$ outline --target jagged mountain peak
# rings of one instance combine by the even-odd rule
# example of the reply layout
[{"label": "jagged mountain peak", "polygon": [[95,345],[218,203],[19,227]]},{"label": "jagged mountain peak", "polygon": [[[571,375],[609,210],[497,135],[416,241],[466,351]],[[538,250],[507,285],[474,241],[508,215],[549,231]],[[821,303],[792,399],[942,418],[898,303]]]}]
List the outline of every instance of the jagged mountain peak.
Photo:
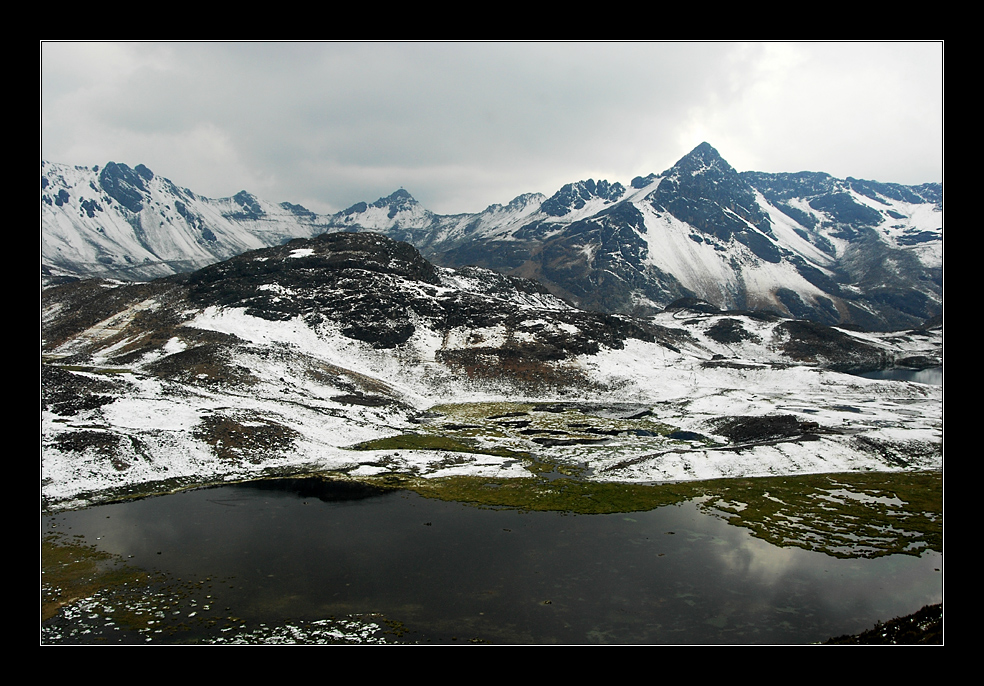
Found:
[{"label": "jagged mountain peak", "polygon": [[132,169],[126,165],[110,161],[104,166],[99,174],[99,183],[104,192],[132,212],[137,213],[142,210],[144,198],[148,191],[145,181],[150,182],[154,177],[153,172],[142,164],[138,164],[136,168]]},{"label": "jagged mountain peak", "polygon": [[395,207],[399,209],[406,209],[412,207],[419,206],[418,202],[409,192],[402,188],[387,196],[379,199],[373,203],[373,207]]},{"label": "jagged mountain peak", "polygon": [[42,160],[42,263],[53,278],[92,276],[141,280],[189,271],[248,250],[281,243],[297,236],[309,236],[319,230],[317,215],[294,208],[272,205],[243,190],[231,198],[209,199],[179,187],[142,164],[132,167],[111,160],[101,167],[58,164]]},{"label": "jagged mountain peak", "polygon": [[[429,225],[435,215],[426,209],[405,189],[401,188],[389,195],[378,199],[374,203],[358,202],[334,216],[330,225],[347,230],[354,228],[361,230],[378,231],[405,230]],[[398,237],[402,240],[411,240],[412,236],[402,234]]]},{"label": "jagged mountain peak", "polygon": [[688,176],[702,175],[713,172],[719,175],[738,176],[737,172],[720,154],[716,149],[707,142],[703,142],[679,160],[673,167],[665,172],[664,177],[674,174]]},{"label": "jagged mountain peak", "polygon": [[941,303],[942,185],[905,186],[853,178],[837,179],[823,172],[773,173],[737,171],[704,141],[661,175],[636,176],[628,190],[619,183],[589,178],[564,185],[549,198],[537,193],[519,195],[505,205],[494,204],[477,214],[438,215],[426,209],[403,187],[371,203],[362,202],[336,214],[323,217],[292,203],[271,204],[245,191],[219,201],[197,196],[147,169],[110,162],[102,169],[42,162],[43,265],[53,275],[95,274],[138,279],[190,270],[243,251],[327,231],[374,231],[415,245],[426,257],[447,268],[473,264],[543,281],[553,292],[582,306],[620,312],[652,312],[682,295],[701,297],[718,307],[771,309],[826,322],[851,322],[869,328],[906,325],[937,312]]},{"label": "jagged mountain peak", "polygon": [[573,211],[582,209],[591,200],[598,198],[608,203],[618,201],[625,194],[625,188],[620,182],[611,183],[606,180],[595,182],[592,178],[572,183],[566,184],[552,196],[541,204],[541,210],[548,215],[560,217]]},{"label": "jagged mountain peak", "polygon": [[264,214],[264,211],[257,197],[244,190],[240,190],[232,199],[241,207],[243,212],[249,216],[255,219]]},{"label": "jagged mountain peak", "polygon": [[547,198],[544,194],[535,192],[531,193],[524,193],[514,198],[505,205],[498,203],[489,204],[481,214],[490,214],[500,212],[504,210],[519,211],[532,207],[539,208]]},{"label": "jagged mountain peak", "polygon": [[514,208],[523,208],[534,204],[539,205],[543,203],[547,198],[544,194],[535,192],[531,193],[525,193],[518,196],[508,203],[507,207]]}]

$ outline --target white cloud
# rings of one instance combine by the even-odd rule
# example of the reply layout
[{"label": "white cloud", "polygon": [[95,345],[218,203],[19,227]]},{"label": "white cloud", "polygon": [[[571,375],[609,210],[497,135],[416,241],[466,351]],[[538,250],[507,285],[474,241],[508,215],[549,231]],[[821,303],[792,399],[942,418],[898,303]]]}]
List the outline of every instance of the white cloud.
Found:
[{"label": "white cloud", "polygon": [[912,183],[942,178],[942,43],[760,44],[698,43],[244,43],[142,44],[43,43],[42,48],[42,156],[72,164],[140,163],[206,196],[226,196],[244,188],[273,201],[301,202],[322,210],[373,200],[403,185],[426,206],[438,212],[475,211],[527,191],[551,193],[563,183],[589,177],[627,182],[634,175],[661,171],[705,139],[738,169],[790,171],[809,170]]}]

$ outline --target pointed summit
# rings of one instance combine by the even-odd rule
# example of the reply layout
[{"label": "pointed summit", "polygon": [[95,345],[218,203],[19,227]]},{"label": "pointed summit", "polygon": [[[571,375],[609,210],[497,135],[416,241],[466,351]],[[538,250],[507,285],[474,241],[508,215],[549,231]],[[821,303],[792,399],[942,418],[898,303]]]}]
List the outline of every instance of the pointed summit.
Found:
[{"label": "pointed summit", "polygon": [[378,199],[373,205],[377,207],[381,207],[389,205],[400,204],[418,204],[417,202],[408,191],[401,187],[401,188],[384,198]]},{"label": "pointed summit", "polygon": [[393,219],[398,213],[417,210],[421,206],[411,194],[401,187],[401,188],[384,198],[378,199],[372,206],[378,208],[388,208],[388,218]]},{"label": "pointed summit", "polygon": [[703,142],[663,174],[666,178],[649,197],[653,209],[667,211],[682,222],[689,224],[723,248],[734,239],[748,247],[756,256],[770,263],[779,263],[782,255],[774,243],[770,219],[757,203],[754,189],[708,143]]},{"label": "pointed summit", "polygon": [[725,175],[737,175],[737,173],[725,159],[720,155],[716,149],[707,142],[703,142],[679,160],[672,168],[663,173],[665,177],[675,172],[682,175],[692,176],[700,174],[710,169]]},{"label": "pointed summit", "polygon": [[595,198],[600,198],[608,202],[615,202],[624,194],[625,188],[618,182],[610,183],[606,180],[601,180],[596,183],[592,178],[587,180],[565,185],[541,205],[541,210],[549,215],[557,217],[563,216],[574,210],[582,209],[589,201]]},{"label": "pointed summit", "polygon": [[401,213],[407,213],[418,214],[426,212],[411,194],[401,187],[388,196],[379,198],[374,203],[359,202],[342,211],[340,215],[346,218],[345,222],[350,222],[355,215],[364,215],[373,208],[385,210],[387,218],[391,220]]},{"label": "pointed summit", "polygon": [[698,156],[713,159],[721,159],[721,157],[717,150],[705,141],[694,148],[689,154],[689,156],[696,157]]}]

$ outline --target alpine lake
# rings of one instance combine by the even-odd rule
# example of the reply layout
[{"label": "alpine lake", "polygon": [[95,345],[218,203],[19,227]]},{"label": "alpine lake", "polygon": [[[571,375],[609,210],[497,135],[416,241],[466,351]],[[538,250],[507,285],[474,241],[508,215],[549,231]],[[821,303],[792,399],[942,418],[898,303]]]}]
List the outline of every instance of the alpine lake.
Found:
[{"label": "alpine lake", "polygon": [[42,644],[155,643],[190,644],[295,643],[376,644],[806,644],[860,631],[942,600],[942,472],[851,473],[648,484],[595,481],[574,467],[514,449],[517,432],[540,439],[543,446],[609,450],[665,439],[667,428],[644,416],[627,419],[564,408],[502,404],[434,407],[442,421],[423,426],[420,432],[360,445],[353,449],[484,452],[523,461],[533,478],[493,478],[465,475],[426,479],[411,473],[364,476],[318,473],[196,488],[42,516]]}]

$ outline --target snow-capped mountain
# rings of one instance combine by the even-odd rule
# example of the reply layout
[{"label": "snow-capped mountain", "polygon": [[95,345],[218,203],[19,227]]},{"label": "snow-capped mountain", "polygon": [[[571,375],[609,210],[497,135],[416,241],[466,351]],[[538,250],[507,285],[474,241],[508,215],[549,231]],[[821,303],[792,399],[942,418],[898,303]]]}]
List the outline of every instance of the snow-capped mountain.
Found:
[{"label": "snow-capped mountain", "polygon": [[578,307],[612,313],[648,315],[681,298],[698,298],[723,309],[764,310],[830,324],[848,324],[875,331],[911,327],[942,313],[942,183],[907,186],[806,172],[788,173],[737,172],[708,143],[701,144],[665,172],[634,178],[630,184],[590,180],[567,184],[551,196],[523,194],[505,205],[495,204],[476,214],[438,215],[424,208],[404,188],[372,203],[360,202],[337,214],[319,216],[289,202],[274,206],[243,191],[232,198],[211,200],[182,189],[145,168],[109,163],[101,171],[42,163],[42,273],[109,276],[138,280],[195,269],[252,249],[329,231],[376,232],[414,245],[432,262],[449,267],[475,265],[535,280]]},{"label": "snow-capped mountain", "polygon": [[111,277],[129,280],[145,280],[190,271],[253,249],[279,244],[292,238],[310,236],[324,231],[315,214],[298,205],[272,204],[243,191],[228,199],[209,199],[179,187],[140,164],[134,168],[111,162],[100,169],[64,165],[42,161],[41,194],[42,276]]},{"label": "snow-capped mountain", "polygon": [[696,297],[726,309],[762,309],[828,323],[849,323],[873,330],[913,326],[942,312],[942,184],[906,186],[853,179],[840,180],[823,173],[769,174],[757,172],[738,173],[706,142],[663,173],[634,178],[628,188],[618,183],[589,180],[566,185],[551,197],[522,195],[504,208],[496,205],[476,215],[437,216],[425,212],[404,190],[371,205],[356,205],[330,222],[333,229],[378,231],[418,246],[428,258],[446,266],[473,264],[541,281],[554,293],[586,309],[639,314],[653,313],[680,297]]}]

